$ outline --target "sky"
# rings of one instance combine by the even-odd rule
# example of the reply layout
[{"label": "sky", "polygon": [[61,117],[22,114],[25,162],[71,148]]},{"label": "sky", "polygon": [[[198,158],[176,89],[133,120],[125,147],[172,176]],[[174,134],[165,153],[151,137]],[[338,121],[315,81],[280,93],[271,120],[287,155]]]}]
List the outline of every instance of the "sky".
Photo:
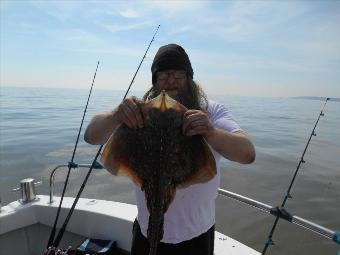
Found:
[{"label": "sky", "polygon": [[132,90],[144,91],[151,86],[151,65],[154,56],[160,46],[170,43],[176,43],[184,47],[190,58],[194,71],[194,78],[204,89],[207,93],[243,96],[272,96],[276,97],[297,96],[319,96],[340,97],[340,0],[304,1],[138,1],[36,1],[0,0],[0,82],[0,86],[74,88],[89,89],[92,81],[97,62],[100,61],[95,84],[95,89],[126,90],[159,24],[160,27],[133,85]]}]

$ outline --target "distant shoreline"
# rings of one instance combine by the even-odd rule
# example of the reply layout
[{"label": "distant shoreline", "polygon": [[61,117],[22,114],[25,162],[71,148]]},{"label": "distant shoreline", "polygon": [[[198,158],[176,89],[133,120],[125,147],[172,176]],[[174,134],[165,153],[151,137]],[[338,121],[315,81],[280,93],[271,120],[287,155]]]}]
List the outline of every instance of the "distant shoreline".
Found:
[{"label": "distant shoreline", "polygon": [[[309,96],[302,96],[298,97],[292,97],[290,98],[297,99],[301,99],[314,100],[325,101],[327,97],[323,97]],[[334,98],[330,97],[330,101],[335,101],[340,102],[340,98],[336,98],[336,97]]]},{"label": "distant shoreline", "polygon": [[[269,96],[247,95],[225,94],[206,93],[214,97],[226,96],[231,97],[235,97],[268,98],[290,99],[303,99],[312,100],[325,101],[327,97],[309,96],[276,96],[278,95],[273,96]],[[14,88],[15,89],[33,89],[40,90],[38,89],[49,90],[58,90],[58,91],[62,89],[68,90],[79,91],[88,92],[88,88],[66,87],[50,87],[28,86],[6,86],[0,85],[0,94],[2,88],[10,89]],[[124,93],[125,90],[119,89],[95,88],[99,91],[109,92],[113,92]],[[136,89],[131,89],[130,93],[131,92],[135,93],[138,95],[143,95],[144,91],[142,90]],[[333,101],[340,102],[340,97],[330,97],[330,100]]]}]

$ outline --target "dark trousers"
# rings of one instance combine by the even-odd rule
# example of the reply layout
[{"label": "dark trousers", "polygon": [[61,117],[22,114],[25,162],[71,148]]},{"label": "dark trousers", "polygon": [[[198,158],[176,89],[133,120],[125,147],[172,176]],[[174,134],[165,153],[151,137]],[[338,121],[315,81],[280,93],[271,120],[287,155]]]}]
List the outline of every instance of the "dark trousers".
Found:
[{"label": "dark trousers", "polygon": [[[214,247],[214,234],[215,226],[212,226],[208,231],[195,238],[176,244],[160,243],[158,247],[158,255],[213,255]],[[133,237],[132,242],[131,255],[149,255],[149,244],[147,238],[145,238],[141,232],[139,224],[136,219],[133,225]]]}]

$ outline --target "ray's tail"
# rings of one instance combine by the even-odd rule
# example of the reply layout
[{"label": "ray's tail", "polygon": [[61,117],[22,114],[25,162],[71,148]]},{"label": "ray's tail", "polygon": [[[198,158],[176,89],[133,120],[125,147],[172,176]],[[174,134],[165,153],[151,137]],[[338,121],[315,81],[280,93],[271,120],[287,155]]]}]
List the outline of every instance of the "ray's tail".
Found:
[{"label": "ray's tail", "polygon": [[150,246],[149,255],[157,255],[158,246],[160,241],[163,237],[164,213],[164,201],[162,198],[161,192],[159,192],[159,194],[154,198],[158,200],[156,203],[152,203],[150,207],[151,207],[149,219],[148,230],[147,234]]}]

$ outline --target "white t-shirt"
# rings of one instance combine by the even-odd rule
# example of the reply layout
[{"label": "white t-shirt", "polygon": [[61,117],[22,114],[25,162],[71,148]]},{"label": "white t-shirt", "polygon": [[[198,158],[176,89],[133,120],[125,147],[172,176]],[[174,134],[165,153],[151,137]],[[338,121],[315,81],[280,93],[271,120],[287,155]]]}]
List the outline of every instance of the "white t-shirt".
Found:
[{"label": "white t-shirt", "polygon": [[[177,189],[175,197],[164,216],[164,233],[162,242],[175,244],[191,239],[202,234],[212,227],[215,223],[215,201],[220,181],[220,160],[221,156],[211,148],[216,161],[217,172],[216,176],[206,183],[195,184],[183,189]],[[241,130],[239,126],[234,120],[229,110],[222,104],[209,100],[208,108],[209,118],[212,124],[216,127],[231,132]],[[147,208],[144,194],[138,186],[135,186],[135,190],[138,210],[138,214],[137,219],[140,225],[141,231],[144,236],[147,236],[148,221],[149,215]]]}]

